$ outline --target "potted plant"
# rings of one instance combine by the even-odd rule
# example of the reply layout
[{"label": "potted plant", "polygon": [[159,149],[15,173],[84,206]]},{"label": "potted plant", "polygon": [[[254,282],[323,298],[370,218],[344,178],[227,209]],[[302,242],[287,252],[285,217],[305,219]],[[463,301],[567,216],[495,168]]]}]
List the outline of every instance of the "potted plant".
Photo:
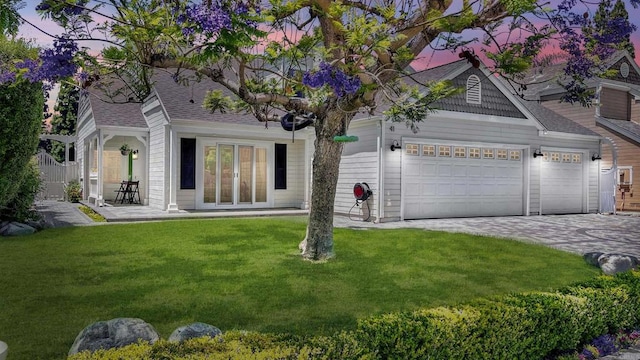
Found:
[{"label": "potted plant", "polygon": [[126,143],[122,145],[119,150],[120,150],[121,154],[124,156],[128,155],[130,153],[131,149]]}]

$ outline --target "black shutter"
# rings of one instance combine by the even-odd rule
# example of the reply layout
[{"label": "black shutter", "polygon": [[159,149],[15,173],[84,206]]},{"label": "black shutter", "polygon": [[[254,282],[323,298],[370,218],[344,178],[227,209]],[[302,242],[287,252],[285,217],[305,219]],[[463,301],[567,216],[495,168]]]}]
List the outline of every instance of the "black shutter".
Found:
[{"label": "black shutter", "polygon": [[275,189],[287,189],[287,144],[275,144]]},{"label": "black shutter", "polygon": [[180,183],[180,189],[195,189],[195,173],[196,143],[196,139],[181,138],[181,156]]}]

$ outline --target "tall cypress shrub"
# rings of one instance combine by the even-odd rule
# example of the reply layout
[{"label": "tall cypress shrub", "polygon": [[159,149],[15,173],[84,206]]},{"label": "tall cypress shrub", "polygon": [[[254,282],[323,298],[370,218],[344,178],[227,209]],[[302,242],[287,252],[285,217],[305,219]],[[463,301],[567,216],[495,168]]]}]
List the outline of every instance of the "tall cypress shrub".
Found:
[{"label": "tall cypress shrub", "polygon": [[[30,206],[35,196],[33,183],[34,170],[29,161],[35,153],[38,144],[43,116],[44,98],[41,83],[31,83],[27,81],[19,80],[15,82],[0,84],[0,218],[17,218],[24,217],[24,211],[21,207]],[[0,62],[17,60],[36,57],[38,51],[25,41],[4,38],[0,34]]]}]

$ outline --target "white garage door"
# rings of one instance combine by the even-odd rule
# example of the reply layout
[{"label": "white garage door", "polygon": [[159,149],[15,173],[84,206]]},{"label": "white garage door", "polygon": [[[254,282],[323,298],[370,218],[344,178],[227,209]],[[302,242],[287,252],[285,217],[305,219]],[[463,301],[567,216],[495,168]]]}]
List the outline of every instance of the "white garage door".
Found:
[{"label": "white garage door", "polygon": [[518,149],[448,145],[416,144],[406,143],[404,147],[402,170],[404,219],[486,216],[515,215],[523,215],[523,171],[522,150]]},{"label": "white garage door", "polygon": [[549,151],[551,152],[543,152],[543,156],[541,164],[541,198],[542,214],[557,214],[582,213],[584,196],[583,185],[583,173],[582,154],[578,153]]}]

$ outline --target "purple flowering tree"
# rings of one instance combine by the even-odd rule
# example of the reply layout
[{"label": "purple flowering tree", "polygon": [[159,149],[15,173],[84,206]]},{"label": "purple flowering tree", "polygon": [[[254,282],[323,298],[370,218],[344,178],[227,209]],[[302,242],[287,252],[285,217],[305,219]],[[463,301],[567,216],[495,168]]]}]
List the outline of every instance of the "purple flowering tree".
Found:
[{"label": "purple flowering tree", "polygon": [[[39,12],[66,28],[69,38],[78,41],[100,38],[109,45],[98,58],[82,51],[76,52],[75,61],[85,70],[80,76],[85,85],[111,74],[124,80],[133,101],[141,99],[149,93],[151,72],[156,68],[175,69],[175,81],[183,81],[182,69],[194,70],[199,78],[220,83],[237,97],[235,107],[251,112],[260,121],[278,121],[274,108],[296,114],[313,114],[316,139],[313,163],[313,189],[307,233],[301,244],[304,259],[321,260],[333,257],[333,214],[339,165],[344,143],[338,140],[346,133],[351,121],[358,112],[374,112],[381,99],[387,99],[393,104],[387,115],[392,121],[406,121],[412,128],[428,114],[431,102],[455,92],[446,82],[424,83],[428,91],[422,92],[402,86],[400,79],[407,74],[406,67],[425,51],[453,51],[476,66],[480,64],[474,52],[483,50],[493,70],[514,81],[540,58],[541,49],[550,41],[557,41],[567,54],[566,85],[570,95],[567,100],[588,103],[589,95],[583,80],[598,75],[596,66],[606,60],[620,37],[625,37],[635,29],[626,22],[611,23],[616,28],[596,47],[586,47],[580,29],[593,14],[586,3],[575,0],[563,0],[556,9],[548,10],[546,2],[533,0],[502,0],[454,2],[450,0],[319,0],[267,1],[192,0],[188,1],[132,0],[43,0],[38,6]],[[232,100],[214,92],[205,103],[212,110],[227,111]],[[64,64],[66,54],[74,48],[58,38],[57,50],[47,56]],[[463,37],[466,30],[481,30],[485,35],[482,39]],[[36,74],[47,73],[43,59]]]}]

